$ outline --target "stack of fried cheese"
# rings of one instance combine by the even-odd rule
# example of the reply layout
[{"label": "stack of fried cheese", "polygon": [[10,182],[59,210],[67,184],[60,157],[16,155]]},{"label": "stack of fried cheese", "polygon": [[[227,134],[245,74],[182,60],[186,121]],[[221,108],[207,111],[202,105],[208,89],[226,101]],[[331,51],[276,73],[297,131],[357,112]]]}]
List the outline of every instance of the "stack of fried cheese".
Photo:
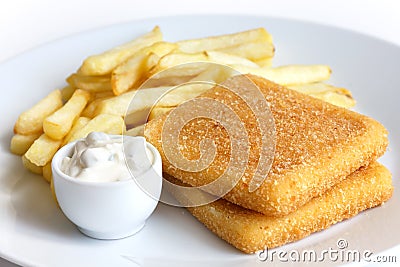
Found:
[{"label": "stack of fried cheese", "polygon": [[[249,75],[239,75],[229,79],[221,86],[217,86],[199,96],[221,102],[235,112],[245,126],[249,142],[249,158],[243,175],[231,191],[215,202],[188,209],[195,217],[213,232],[237,248],[247,253],[253,253],[259,250],[276,247],[302,238],[359,213],[364,210],[381,204],[391,197],[393,190],[390,171],[375,161],[385,152],[388,142],[386,129],[378,122],[368,117],[285,88],[260,77]],[[221,176],[229,164],[231,147],[228,133],[218,121],[202,117],[193,119],[182,128],[179,135],[178,151],[189,160],[200,159],[200,144],[203,139],[212,139],[217,149],[213,162],[205,169],[197,172],[180,170],[164,153],[162,139],[163,126],[168,114],[148,123],[145,129],[145,138],[159,150],[163,160],[163,170],[167,179],[176,180],[190,186],[200,186],[210,183]],[[231,89],[246,86],[249,79],[257,86],[269,104],[275,124],[276,134],[275,156],[270,171],[262,184],[254,191],[249,191],[249,184],[259,163],[261,133],[255,117],[250,107]]]}]

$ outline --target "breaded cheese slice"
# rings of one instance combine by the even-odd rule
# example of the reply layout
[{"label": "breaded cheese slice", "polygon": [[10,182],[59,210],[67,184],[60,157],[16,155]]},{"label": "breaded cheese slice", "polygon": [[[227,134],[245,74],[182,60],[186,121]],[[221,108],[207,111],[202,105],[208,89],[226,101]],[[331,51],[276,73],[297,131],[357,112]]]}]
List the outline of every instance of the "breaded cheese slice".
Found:
[{"label": "breaded cheese slice", "polygon": [[[387,131],[380,123],[371,118],[283,87],[258,76],[248,75],[239,75],[229,79],[221,86],[214,87],[197,97],[215,100],[228,107],[239,117],[245,128],[249,142],[249,159],[243,175],[230,192],[223,196],[226,200],[246,208],[271,216],[284,216],[294,211],[315,197],[320,195],[358,169],[374,161],[384,153],[388,144]],[[179,141],[175,144],[183,156],[190,160],[200,159],[200,142],[204,139],[212,139],[217,148],[215,157],[208,168],[198,171],[183,171],[173,162],[176,155],[165,156],[166,145],[162,138],[163,127],[169,113],[148,123],[145,128],[145,138],[160,151],[163,162],[163,171],[192,186],[198,186],[208,184],[217,179],[227,170],[231,157],[232,146],[228,132],[220,122],[209,118],[199,117],[188,122],[179,133]],[[270,171],[261,185],[257,190],[250,192],[249,186],[258,164],[268,164],[259,160],[262,136],[256,116],[248,104],[240,96],[225,88],[246,88],[249,79],[256,85],[269,105],[275,123],[276,137],[275,155]],[[209,110],[223,118],[224,114],[210,106]],[[192,107],[186,104],[187,113]],[[176,124],[181,122],[176,118]]]},{"label": "breaded cheese slice", "polygon": [[[197,207],[188,208],[189,212],[214,233],[238,249],[246,253],[253,253],[266,248],[274,248],[304,238],[315,232],[320,231],[355,215],[364,210],[380,205],[391,197],[393,192],[391,173],[381,164],[376,162],[361,168],[322,195],[313,199],[289,215],[282,217],[272,217],[250,210],[246,209],[222,199],[209,204]],[[167,175],[167,179],[177,180]]]}]

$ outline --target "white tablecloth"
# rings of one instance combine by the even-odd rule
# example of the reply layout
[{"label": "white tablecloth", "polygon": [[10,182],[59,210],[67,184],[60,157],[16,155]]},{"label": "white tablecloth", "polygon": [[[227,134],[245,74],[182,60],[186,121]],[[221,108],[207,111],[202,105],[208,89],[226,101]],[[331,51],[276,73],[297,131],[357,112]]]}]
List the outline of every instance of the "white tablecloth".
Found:
[{"label": "white tablecloth", "polygon": [[[400,1],[394,0],[327,0],[323,1],[313,0],[304,0],[300,1],[292,0],[269,1],[261,0],[194,0],[170,0],[166,1],[144,0],[114,0],[110,1],[92,0],[2,0],[0,6],[0,63],[10,58],[41,44],[72,34],[113,24],[144,18],[182,14],[249,14],[298,19],[329,25],[352,30],[380,38],[396,44],[400,46]],[[0,266],[16,266],[7,261],[0,258]],[[389,254],[400,255],[400,249]]]}]

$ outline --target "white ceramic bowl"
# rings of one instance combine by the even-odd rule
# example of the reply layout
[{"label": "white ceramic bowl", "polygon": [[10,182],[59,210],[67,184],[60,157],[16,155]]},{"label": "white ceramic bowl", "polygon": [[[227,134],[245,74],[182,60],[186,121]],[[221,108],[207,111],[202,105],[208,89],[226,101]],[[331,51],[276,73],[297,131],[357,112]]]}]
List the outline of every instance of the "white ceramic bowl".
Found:
[{"label": "white ceramic bowl", "polygon": [[[60,168],[62,160],[67,156],[71,157],[73,152],[73,148],[76,142],[73,142],[61,148],[54,156],[52,162],[52,167],[54,187],[58,202],[63,212],[69,220],[73,222],[81,232],[88,236],[99,239],[117,239],[126,237],[134,234],[143,228],[146,220],[156,208],[161,193],[162,183],[162,164],[160,155],[156,148],[150,144],[146,143],[148,147],[154,156],[154,161],[151,168],[135,179],[111,182],[102,182],[80,181],[63,173]],[[129,136],[124,136],[124,138],[134,138]]]}]

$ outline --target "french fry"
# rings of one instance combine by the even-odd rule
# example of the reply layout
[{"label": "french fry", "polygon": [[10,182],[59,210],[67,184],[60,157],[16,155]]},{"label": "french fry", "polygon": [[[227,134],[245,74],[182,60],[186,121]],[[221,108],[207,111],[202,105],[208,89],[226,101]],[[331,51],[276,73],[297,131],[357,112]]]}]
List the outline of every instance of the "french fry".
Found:
[{"label": "french fry", "polygon": [[15,134],[12,138],[10,144],[10,151],[15,154],[18,155],[22,155],[26,153],[26,152],[36,139],[39,138],[42,133],[41,132],[33,134],[29,135],[27,135]]},{"label": "french fry", "polygon": [[72,96],[64,106],[45,119],[43,123],[43,129],[46,134],[51,138],[57,140],[61,140],[70,130],[74,122],[79,116],[82,111],[85,107],[91,96],[88,92],[83,90],[77,89]]},{"label": "french fry", "polygon": [[91,92],[95,93],[97,92],[112,91],[111,82],[109,75],[105,76],[83,76],[75,73],[71,75],[66,79],[70,86],[81,89]]},{"label": "french fry", "polygon": [[151,88],[134,91],[127,92],[116,97],[111,98],[101,101],[98,105],[95,113],[96,115],[103,114],[111,114],[120,116],[124,116],[129,113],[128,108],[132,108],[135,110],[140,110],[144,107],[150,107],[165,93],[171,88],[169,87],[159,87],[155,88]]},{"label": "french fry", "polygon": [[64,145],[70,142],[71,138],[74,134],[80,130],[89,123],[90,119],[86,117],[79,117],[76,121],[72,127],[70,131],[65,137],[62,145]]},{"label": "french fry", "polygon": [[345,108],[351,108],[355,106],[355,100],[350,96],[346,94],[339,93],[339,92],[328,91],[326,92],[314,94],[309,95],[320,99],[332,104]]},{"label": "french fry", "polygon": [[225,65],[239,65],[256,68],[259,67],[257,64],[243,57],[238,56],[221,52],[215,51],[207,51],[203,52],[207,55],[209,63],[210,62],[212,62]]},{"label": "french fry", "polygon": [[346,89],[333,86],[328,84],[322,83],[313,83],[311,84],[302,84],[292,85],[288,86],[289,88],[320,99],[335,105],[346,108],[350,108],[355,105],[355,101],[352,96],[350,91]]},{"label": "french fry", "polygon": [[143,48],[126,61],[118,66],[113,70],[111,78],[112,88],[115,95],[119,95],[122,93],[127,91],[134,86],[139,87],[140,83],[146,78],[146,74],[152,66],[153,63],[148,63],[148,59],[150,54],[155,55],[161,57],[169,53],[173,50],[177,48],[176,44],[164,42],[158,42],[150,46]]},{"label": "french fry", "polygon": [[51,182],[52,176],[51,161],[48,163],[44,166],[43,165],[42,174],[44,179],[49,183]]},{"label": "french fry", "polygon": [[141,36],[128,43],[122,45],[97,55],[91,56],[84,60],[84,61],[78,72],[81,75],[89,76],[92,75],[102,75],[110,73],[114,68],[126,60],[133,55],[138,51],[144,47],[151,45],[157,42],[162,41],[162,34],[160,29],[157,25],[152,31]]},{"label": "french fry", "polygon": [[113,70],[111,79],[113,92],[115,95],[119,95],[127,91],[134,86],[137,87],[144,81],[145,75],[148,71],[147,66],[147,57],[149,56],[143,53],[139,53],[126,62],[121,65]]},{"label": "french fry", "polygon": [[43,130],[42,125],[45,118],[54,112],[62,106],[62,96],[60,90],[55,90],[28,110],[22,113],[17,120],[14,127],[14,132],[20,134],[24,135],[28,135],[40,132]]},{"label": "french fry", "polygon": [[[170,53],[161,58],[157,64],[152,71],[152,75],[166,69],[177,66],[182,65],[185,67],[184,64],[191,63],[205,62],[209,62],[226,65],[242,65],[251,68],[258,68],[259,66],[255,63],[247,59],[237,56],[215,51],[203,51],[203,52],[191,54],[179,52]],[[196,75],[204,69],[200,69],[198,73],[191,73]],[[191,67],[191,64],[188,66]]]},{"label": "french fry", "polygon": [[175,107],[154,107],[151,111],[149,116],[148,121],[150,121],[165,114],[173,109]]},{"label": "french fry", "polygon": [[154,88],[148,89],[138,90],[134,98],[132,98],[131,103],[125,117],[125,123],[130,126],[136,126],[145,123],[147,119],[147,115],[149,114],[151,109],[157,107],[175,107],[184,102],[195,97],[209,89],[215,85],[212,83],[197,83],[195,82],[193,83],[186,84],[172,88]]},{"label": "french fry", "polygon": [[282,85],[301,84],[305,84],[319,82],[326,80],[330,78],[331,70],[329,66],[323,65],[290,65],[273,68],[251,68],[243,66],[237,65],[232,65],[233,68],[241,73],[245,74],[249,73],[260,76]]},{"label": "french fry", "polygon": [[128,130],[129,131],[126,131],[125,135],[132,136],[144,136],[144,127],[145,125],[143,124],[138,126]]},{"label": "french fry", "polygon": [[259,59],[254,61],[255,63],[261,67],[271,67],[272,65],[272,58],[262,58],[264,59]]},{"label": "french fry", "polygon": [[52,139],[45,134],[42,134],[39,138],[34,141],[34,142],[28,150],[24,155],[30,162],[37,166],[43,167],[45,165],[50,162],[52,158],[57,151],[61,145],[62,141],[60,140],[56,140]]},{"label": "french fry", "polygon": [[230,46],[225,48],[217,49],[216,51],[222,52],[227,54],[234,55],[253,61],[255,61],[266,58],[272,58],[274,55],[275,48],[274,47],[271,43],[263,41],[258,41],[254,42],[248,42],[240,44],[234,46]]},{"label": "french fry", "polygon": [[85,138],[89,133],[94,132],[103,132],[109,134],[121,134],[125,132],[125,126],[124,121],[121,116],[108,114],[100,114],[91,120],[83,127],[70,136],[69,143],[78,139]]},{"label": "french fry", "polygon": [[43,167],[39,166],[36,165],[31,162],[24,156],[21,157],[23,165],[23,166],[31,172],[37,174],[42,175],[43,173]]},{"label": "french fry", "polygon": [[343,94],[349,95],[351,98],[351,92],[344,88],[336,87],[325,83],[319,82],[315,83],[305,84],[293,84],[288,86],[288,88],[301,92],[305,94],[314,94],[321,93],[329,91],[336,92]]},{"label": "french fry", "polygon": [[63,102],[67,102],[71,97],[75,91],[76,89],[76,87],[69,85],[65,86],[65,87],[61,89],[62,100]]},{"label": "french fry", "polygon": [[206,50],[210,51],[215,50],[225,49],[229,47],[236,46],[246,43],[257,42],[263,42],[272,44],[272,36],[263,28],[259,28],[246,31],[230,34],[216,36],[196,39],[186,40],[177,42],[180,50],[187,53],[195,53],[200,52]]}]

